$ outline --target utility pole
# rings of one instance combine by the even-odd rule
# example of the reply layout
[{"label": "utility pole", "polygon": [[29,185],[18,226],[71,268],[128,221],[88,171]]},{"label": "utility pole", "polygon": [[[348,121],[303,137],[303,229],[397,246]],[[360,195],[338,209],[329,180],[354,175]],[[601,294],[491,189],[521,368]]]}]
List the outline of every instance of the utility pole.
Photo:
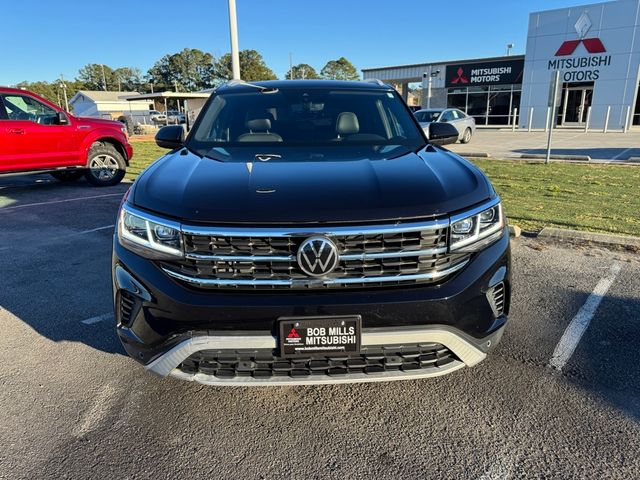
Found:
[{"label": "utility pole", "polygon": [[100,64],[101,66],[102,75],[103,85],[104,90],[107,91],[107,86],[105,73],[104,64]]},{"label": "utility pole", "polygon": [[232,65],[232,73],[233,79],[241,79],[238,43],[237,21],[236,6],[235,0],[228,0],[230,34]]},{"label": "utility pole", "polygon": [[67,94],[67,87],[65,81],[64,83],[64,78],[62,74],[61,73],[60,80],[60,84],[62,88],[65,106],[65,109],[68,113],[69,109]]}]

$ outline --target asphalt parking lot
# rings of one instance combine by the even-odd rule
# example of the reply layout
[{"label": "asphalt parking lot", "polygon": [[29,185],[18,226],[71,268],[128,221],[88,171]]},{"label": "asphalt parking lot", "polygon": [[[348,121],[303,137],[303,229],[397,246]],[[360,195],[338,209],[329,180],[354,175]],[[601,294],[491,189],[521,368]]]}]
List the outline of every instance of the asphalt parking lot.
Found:
[{"label": "asphalt parking lot", "polygon": [[523,237],[513,241],[514,292],[510,323],[499,347],[480,365],[439,378],[402,382],[308,387],[214,388],[153,377],[125,355],[115,335],[110,294],[110,244],[116,212],[127,184],[98,190],[81,181],[74,185],[55,183],[43,175],[0,180],[0,478],[484,478],[640,478],[640,364],[636,350],[640,344],[640,256],[587,247],[558,246]]},{"label": "asphalt parking lot", "polygon": [[[616,132],[605,133],[593,131],[585,133],[583,129],[558,129],[553,131],[552,144],[552,155],[589,155],[591,159],[625,163],[632,157],[640,157],[640,131],[634,129],[626,133]],[[548,133],[541,131],[518,131],[513,132],[507,129],[496,129],[478,128],[469,144],[458,144],[447,145],[448,149],[460,154],[471,153],[487,153],[494,158],[518,158],[524,155],[534,155],[546,154],[546,150]]]}]

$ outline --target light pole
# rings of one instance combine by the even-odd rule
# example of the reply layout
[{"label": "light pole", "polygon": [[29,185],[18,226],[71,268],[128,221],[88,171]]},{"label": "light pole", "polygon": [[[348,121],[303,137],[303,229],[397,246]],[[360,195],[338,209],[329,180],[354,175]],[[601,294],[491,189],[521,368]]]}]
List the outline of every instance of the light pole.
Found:
[{"label": "light pole", "polygon": [[424,89],[424,84],[426,79],[427,85],[427,104],[426,108],[430,108],[431,99],[432,93],[432,84],[433,78],[439,75],[440,71],[439,69],[433,70],[431,66],[428,73],[423,73],[423,91]]},{"label": "light pole", "polygon": [[507,49],[506,54],[508,56],[510,56],[511,50],[514,48],[515,44],[513,43],[508,43],[506,46]]},{"label": "light pole", "polygon": [[232,72],[233,79],[241,79],[240,72],[240,68],[238,44],[237,24],[236,5],[235,0],[228,0],[230,36],[231,44]]},{"label": "light pole", "polygon": [[62,74],[61,73],[60,80],[60,84],[62,88],[65,105],[65,111],[69,111],[68,99],[67,94],[67,87]]}]

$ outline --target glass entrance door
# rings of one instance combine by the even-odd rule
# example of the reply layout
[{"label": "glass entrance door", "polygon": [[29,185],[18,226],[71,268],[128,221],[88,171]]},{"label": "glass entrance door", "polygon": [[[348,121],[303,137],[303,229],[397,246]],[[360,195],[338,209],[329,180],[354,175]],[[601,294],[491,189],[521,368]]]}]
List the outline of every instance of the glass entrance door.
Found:
[{"label": "glass entrance door", "polygon": [[588,109],[591,104],[593,93],[593,88],[575,87],[570,87],[565,90],[563,98],[563,124],[572,124],[581,125],[585,123]]}]

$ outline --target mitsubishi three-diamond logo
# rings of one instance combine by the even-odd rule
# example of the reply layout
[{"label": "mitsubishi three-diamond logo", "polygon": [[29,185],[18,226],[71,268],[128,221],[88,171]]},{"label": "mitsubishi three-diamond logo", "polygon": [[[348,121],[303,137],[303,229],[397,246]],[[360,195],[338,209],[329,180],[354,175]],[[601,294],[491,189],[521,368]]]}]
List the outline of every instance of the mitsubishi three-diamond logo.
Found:
[{"label": "mitsubishi three-diamond logo", "polygon": [[592,26],[591,20],[587,12],[584,11],[575,23],[574,27],[579,39],[577,40],[568,40],[562,43],[562,44],[555,54],[555,56],[565,56],[572,55],[580,44],[583,44],[588,53],[593,54],[606,52],[606,49],[600,39],[595,37],[591,38],[585,38]]}]

